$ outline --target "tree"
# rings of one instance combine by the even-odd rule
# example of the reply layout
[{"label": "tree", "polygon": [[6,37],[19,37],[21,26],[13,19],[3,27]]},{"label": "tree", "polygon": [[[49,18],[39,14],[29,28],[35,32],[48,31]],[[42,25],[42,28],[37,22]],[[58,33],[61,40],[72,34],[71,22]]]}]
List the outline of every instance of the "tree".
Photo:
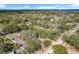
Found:
[{"label": "tree", "polygon": [[51,45],[51,41],[47,40],[46,39],[43,43],[44,46],[47,47]]},{"label": "tree", "polygon": [[67,54],[68,53],[66,48],[62,45],[55,45],[51,48],[55,51],[52,51],[56,54]]}]

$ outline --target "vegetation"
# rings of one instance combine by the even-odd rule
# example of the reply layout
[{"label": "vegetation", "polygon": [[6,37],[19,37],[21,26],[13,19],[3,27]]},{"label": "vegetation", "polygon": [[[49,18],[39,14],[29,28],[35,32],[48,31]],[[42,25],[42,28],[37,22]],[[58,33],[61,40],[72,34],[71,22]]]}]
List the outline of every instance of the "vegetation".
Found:
[{"label": "vegetation", "polygon": [[25,50],[25,53],[34,53],[36,51],[40,50],[42,46],[40,42],[36,40],[32,40],[28,42],[27,45],[28,46]]},{"label": "vegetation", "polygon": [[32,30],[34,30],[38,36],[44,38],[48,38],[52,40],[53,38],[53,40],[56,39],[59,34],[59,31],[56,31],[45,29],[35,25],[35,26],[32,27]]},{"label": "vegetation", "polygon": [[4,27],[3,32],[6,34],[15,32],[20,31],[20,29],[18,25],[14,24],[10,24],[10,26],[8,23],[8,25]]},{"label": "vegetation", "polygon": [[68,53],[66,48],[64,46],[60,45],[54,45],[53,47],[54,51],[52,51],[56,54],[67,54]]},{"label": "vegetation", "polygon": [[47,47],[51,45],[51,41],[47,40],[46,39],[43,43],[45,47]]},{"label": "vegetation", "polygon": [[[79,12],[75,13],[77,12],[69,12],[62,10],[64,11],[51,10],[53,11],[49,10],[51,11],[46,10],[44,11],[39,10],[41,11],[33,11],[29,10],[31,11],[10,11],[12,12],[4,11],[6,12],[0,11],[0,53],[8,53],[12,52],[17,53],[35,53],[39,51],[40,49],[41,51],[45,48],[50,46],[51,48],[51,42],[52,44],[54,40],[57,44],[59,42],[57,41],[60,37],[61,40],[61,37],[63,41],[68,43],[71,47],[71,45],[75,48],[79,49],[79,29],[75,29],[78,28],[79,24]],[[54,49],[54,53],[59,54],[64,54],[68,53],[66,48],[64,46],[60,45],[56,45],[51,49]],[[66,35],[61,35],[64,34],[67,33]],[[42,46],[43,44],[44,46],[44,47]],[[46,40],[43,40],[44,39]],[[50,40],[47,40],[48,39]]]},{"label": "vegetation", "polygon": [[14,51],[19,48],[19,45],[11,41],[12,40],[8,38],[4,38],[6,39],[2,39],[4,40],[0,42],[0,53],[6,53],[6,54]]},{"label": "vegetation", "polygon": [[74,47],[79,49],[79,36],[77,35],[73,35],[69,36],[69,37],[65,35],[64,38],[64,39],[66,42]]}]

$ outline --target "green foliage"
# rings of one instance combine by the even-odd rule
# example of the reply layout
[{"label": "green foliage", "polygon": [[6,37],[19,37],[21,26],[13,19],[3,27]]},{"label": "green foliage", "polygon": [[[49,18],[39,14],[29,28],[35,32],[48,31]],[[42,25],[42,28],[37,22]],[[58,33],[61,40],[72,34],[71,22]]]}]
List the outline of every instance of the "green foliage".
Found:
[{"label": "green foliage", "polygon": [[28,28],[27,24],[24,23],[20,25],[21,30],[27,30]]},{"label": "green foliage", "polygon": [[[47,38],[52,40],[56,40],[59,36],[60,34],[64,33],[64,32],[69,30],[72,29],[78,25],[79,21],[79,15],[78,11],[77,13],[62,11],[38,11],[34,10],[36,11],[21,11],[15,12],[17,11],[7,12],[0,12],[0,34],[2,33],[5,37],[5,33],[6,35],[9,34],[15,33],[18,34],[15,32],[18,32],[22,35],[18,35],[18,37],[26,42],[26,41],[29,42],[28,41],[30,42],[28,43],[27,43],[27,48],[25,50],[26,53],[34,53],[34,52],[39,50],[40,48],[41,50],[41,43],[35,39],[42,38],[47,39]],[[4,53],[9,51],[10,48],[10,51],[13,51],[15,47],[16,45],[17,47],[16,43],[14,47],[13,43],[14,44],[11,40],[12,39],[7,38],[3,38],[2,42],[1,40],[0,43],[0,53]],[[66,37],[68,36],[64,36],[63,40],[64,38],[64,42],[65,41],[71,45],[72,45],[77,48],[79,48],[79,30],[77,30],[75,34],[72,36]],[[57,52],[55,51],[57,53],[65,53],[67,52],[63,52],[64,49],[65,51],[65,49],[64,47],[62,51],[60,51],[61,48],[62,50],[62,47],[60,46],[58,47],[56,48],[58,49],[54,48],[58,51]],[[51,42],[46,40],[46,41],[43,42],[44,46],[47,47],[51,45]],[[29,40],[33,40],[31,41],[29,41]],[[2,39],[1,37],[0,39]],[[25,32],[22,32],[23,31]]]},{"label": "green foliage", "polygon": [[69,24],[68,26],[66,22],[66,24],[64,23],[65,24],[60,24],[58,27],[58,29],[62,32],[72,29],[74,26],[75,28],[75,24],[73,25]]},{"label": "green foliage", "polygon": [[79,35],[75,35],[67,36],[65,34],[64,39],[64,40],[69,44],[75,47],[75,48],[79,48]]},{"label": "green foliage", "polygon": [[73,15],[75,16],[73,18],[75,22],[79,23],[79,14],[75,14],[77,15]]},{"label": "green foliage", "polygon": [[8,24],[10,20],[8,19],[2,19],[1,18],[0,23],[7,24]]},{"label": "green foliage", "polygon": [[40,50],[42,46],[40,42],[36,40],[32,40],[28,42],[27,46],[26,50],[25,48],[26,53],[34,53],[36,51]]},{"label": "green foliage", "polygon": [[79,34],[79,29],[78,30],[77,28],[76,33]]},{"label": "green foliage", "polygon": [[60,34],[58,30],[54,30],[56,31],[49,31],[48,34],[48,38],[52,40],[56,40]]},{"label": "green foliage", "polygon": [[64,46],[60,45],[55,45],[52,47],[54,51],[52,51],[56,54],[67,54],[68,53],[66,48]]},{"label": "green foliage", "polygon": [[9,43],[13,41],[9,38],[5,38],[4,41],[5,43]]},{"label": "green foliage", "polygon": [[45,47],[49,47],[51,45],[51,41],[47,40],[46,39],[43,43],[43,44]]},{"label": "green foliage", "polygon": [[0,53],[9,53],[15,50],[16,48],[16,44],[12,43],[5,43],[1,45],[0,48],[1,52]]},{"label": "green foliage", "polygon": [[18,25],[14,24],[9,24],[5,26],[3,30],[4,33],[6,34],[16,32],[21,30]]},{"label": "green foliage", "polygon": [[20,47],[18,44],[12,42],[11,39],[7,38],[3,38],[3,41],[0,42],[0,53],[9,53],[13,51],[14,51]]},{"label": "green foliage", "polygon": [[53,38],[53,40],[58,37],[56,36],[59,35],[59,31],[55,31],[42,28],[38,26],[33,26],[32,30],[33,30],[37,33],[39,37],[46,38],[48,38],[52,40]]}]

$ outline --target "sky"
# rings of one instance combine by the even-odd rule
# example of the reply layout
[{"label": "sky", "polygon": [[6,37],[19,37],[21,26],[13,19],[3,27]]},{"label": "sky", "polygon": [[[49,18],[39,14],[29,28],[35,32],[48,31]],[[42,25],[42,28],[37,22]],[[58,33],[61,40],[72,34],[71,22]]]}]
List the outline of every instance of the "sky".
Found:
[{"label": "sky", "polygon": [[28,9],[79,9],[79,4],[0,4],[0,10],[15,10]]}]

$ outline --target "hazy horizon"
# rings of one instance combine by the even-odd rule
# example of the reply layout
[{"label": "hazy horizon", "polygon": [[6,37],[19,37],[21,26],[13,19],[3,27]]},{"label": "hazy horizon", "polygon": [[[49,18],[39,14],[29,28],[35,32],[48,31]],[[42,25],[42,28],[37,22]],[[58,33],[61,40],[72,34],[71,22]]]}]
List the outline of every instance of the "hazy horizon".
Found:
[{"label": "hazy horizon", "polygon": [[36,10],[37,8],[37,10],[46,9],[79,9],[79,4],[0,4],[0,10],[27,10],[31,9],[34,10],[32,9]]}]

